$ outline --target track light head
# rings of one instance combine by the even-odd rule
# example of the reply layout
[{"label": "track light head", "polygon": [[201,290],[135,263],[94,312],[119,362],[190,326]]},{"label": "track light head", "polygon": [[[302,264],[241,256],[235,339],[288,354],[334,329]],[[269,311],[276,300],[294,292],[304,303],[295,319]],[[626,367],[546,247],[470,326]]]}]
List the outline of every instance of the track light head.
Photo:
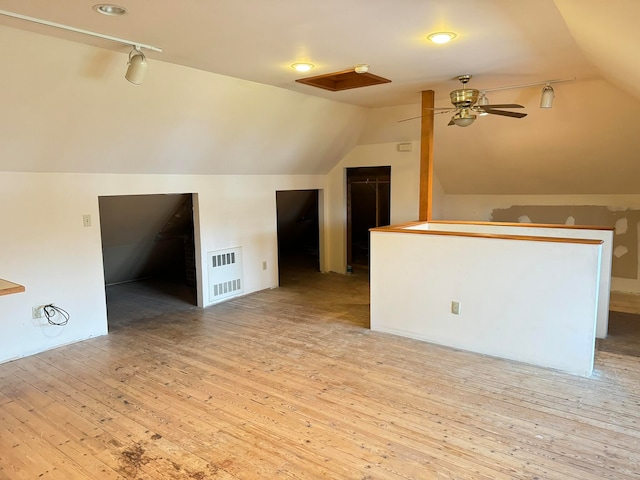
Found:
[{"label": "track light head", "polygon": [[[479,96],[478,98],[477,105],[480,107],[491,104],[490,103],[490,102],[484,91],[481,91]],[[479,111],[478,115],[481,116],[486,116],[489,114],[480,108]]]},{"label": "track light head", "polygon": [[551,86],[548,82],[544,88],[543,87],[540,104],[540,108],[552,108],[552,106],[555,95],[553,88]]},{"label": "track light head", "polygon": [[146,70],[148,65],[145,56],[139,46],[135,46],[131,52],[130,51],[127,71],[125,75],[126,80],[136,85],[142,84]]}]

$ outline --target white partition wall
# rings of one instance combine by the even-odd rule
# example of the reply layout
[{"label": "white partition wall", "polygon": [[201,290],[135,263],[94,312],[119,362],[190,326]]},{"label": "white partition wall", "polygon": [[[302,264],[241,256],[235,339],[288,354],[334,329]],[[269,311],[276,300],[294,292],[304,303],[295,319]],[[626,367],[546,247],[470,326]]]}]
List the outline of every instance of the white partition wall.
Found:
[{"label": "white partition wall", "polygon": [[425,229],[433,231],[439,231],[511,235],[558,237],[578,239],[589,239],[602,240],[602,259],[598,298],[598,312],[596,326],[596,338],[606,338],[608,329],[609,307],[612,276],[613,240],[614,228],[572,225],[511,224],[496,222],[472,222],[432,221],[428,223],[418,223],[408,226],[409,229]]},{"label": "white partition wall", "polygon": [[[595,349],[595,332],[601,264],[602,241],[584,240],[522,239],[463,233],[416,231],[389,228],[373,230],[371,234],[371,328],[457,348],[561,370],[580,375],[591,375]],[[452,314],[452,302],[459,302],[459,314]]]}]

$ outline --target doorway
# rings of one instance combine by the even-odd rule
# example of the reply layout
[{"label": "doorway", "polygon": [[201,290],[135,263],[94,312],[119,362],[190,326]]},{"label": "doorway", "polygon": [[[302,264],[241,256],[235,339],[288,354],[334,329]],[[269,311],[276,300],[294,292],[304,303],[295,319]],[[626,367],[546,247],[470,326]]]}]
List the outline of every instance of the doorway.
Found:
[{"label": "doorway", "polygon": [[99,197],[99,204],[103,262],[107,304],[107,315],[109,330],[138,319],[147,318],[169,311],[191,308],[197,306],[196,263],[193,206],[193,194],[107,196]]},{"label": "doorway", "polygon": [[354,265],[369,266],[369,229],[390,224],[390,185],[391,167],[387,166],[374,167],[347,168],[347,272]]},{"label": "doorway", "polygon": [[287,275],[293,272],[307,271],[316,272],[320,271],[319,256],[320,245],[319,222],[319,190],[292,190],[290,191],[276,191],[277,226],[279,279],[280,284],[286,283]]}]

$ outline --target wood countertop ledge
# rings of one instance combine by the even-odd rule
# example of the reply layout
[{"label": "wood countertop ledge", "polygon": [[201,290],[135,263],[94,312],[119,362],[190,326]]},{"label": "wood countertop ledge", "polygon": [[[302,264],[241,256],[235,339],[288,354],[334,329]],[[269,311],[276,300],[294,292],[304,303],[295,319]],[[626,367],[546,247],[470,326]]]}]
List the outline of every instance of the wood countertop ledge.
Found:
[{"label": "wood countertop ledge", "polygon": [[23,292],[25,291],[25,287],[21,285],[5,280],[0,278],[0,296]]}]

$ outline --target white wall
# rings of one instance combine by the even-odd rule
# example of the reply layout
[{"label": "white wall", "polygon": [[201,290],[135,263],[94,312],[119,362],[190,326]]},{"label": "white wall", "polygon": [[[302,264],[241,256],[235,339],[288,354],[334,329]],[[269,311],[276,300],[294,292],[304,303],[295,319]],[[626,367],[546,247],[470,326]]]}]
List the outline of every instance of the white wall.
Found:
[{"label": "white wall", "polygon": [[[196,193],[199,213],[196,219],[196,247],[200,256],[199,283],[206,281],[205,252],[236,246],[243,246],[244,294],[278,285],[275,191],[293,189],[323,189],[325,176],[231,176],[10,173],[0,172],[0,217],[3,221],[2,254],[0,277],[24,285],[27,290],[23,293],[0,297],[0,325],[4,334],[0,337],[0,361],[5,361],[106,333],[107,329],[98,203],[98,196],[164,193]],[[31,317],[32,306],[53,303],[69,311],[71,319],[66,327],[53,327]],[[92,227],[83,228],[83,214],[92,215]],[[262,271],[262,261],[267,261],[268,270]]]},{"label": "white wall", "polygon": [[446,194],[444,201],[444,215],[447,220],[461,220],[490,221],[492,211],[497,208],[507,208],[513,205],[558,205],[562,206],[569,205],[597,205],[606,206],[618,211],[627,208],[640,209],[640,195],[634,194],[602,195],[458,195]]},{"label": "white wall", "polygon": [[595,230],[579,228],[561,227],[548,228],[524,224],[513,226],[494,224],[488,225],[484,224],[450,223],[434,223],[432,224],[422,224],[407,228],[409,229],[432,230],[456,232],[543,237],[558,237],[570,239],[577,239],[598,240],[602,241],[601,266],[599,278],[596,334],[597,338],[606,338],[608,331],[609,306],[610,298],[613,243],[613,230]]},{"label": "white wall", "polygon": [[[563,243],[384,232],[374,231],[371,238],[371,329],[411,337],[448,346],[585,375],[592,373],[595,345],[595,330],[601,245]],[[451,314],[451,301],[461,302],[460,316]]]},{"label": "white wall", "polygon": [[391,143],[364,145],[357,146],[332,169],[327,176],[327,193],[325,197],[327,216],[327,222],[325,232],[325,240],[327,248],[326,263],[321,267],[323,271],[331,271],[344,273],[346,268],[346,168],[372,166],[391,166],[391,224],[401,223],[418,219],[419,183],[419,144],[413,142],[413,152],[398,152],[396,143]]},{"label": "white wall", "polygon": [[433,184],[432,189],[432,220],[440,220],[444,219],[445,198],[445,193],[437,176],[434,172]]},{"label": "white wall", "polygon": [[[345,273],[346,266],[346,169],[354,167],[379,166],[391,166],[391,225],[417,220],[419,215],[420,157],[420,142],[411,142],[413,147],[412,152],[398,152],[397,142],[362,145],[357,146],[330,171],[327,177],[327,194],[325,198],[328,215],[324,239],[327,247],[326,264],[321,266],[321,270]],[[432,215],[435,220],[443,218],[445,195],[438,179],[434,174],[433,184]]]},{"label": "white wall", "polygon": [[[493,209],[508,208],[513,205],[558,206],[604,206],[614,211],[630,209],[636,210],[640,209],[640,195],[634,194],[604,195],[454,195],[446,194],[444,200],[443,219],[449,220],[476,221],[490,221]],[[640,294],[640,277],[635,279],[629,278],[612,277],[611,284],[612,291]],[[640,273],[640,254],[637,260]],[[533,219],[536,223],[539,220]],[[640,243],[638,249],[640,253]],[[640,240],[640,231],[638,236]]]}]

